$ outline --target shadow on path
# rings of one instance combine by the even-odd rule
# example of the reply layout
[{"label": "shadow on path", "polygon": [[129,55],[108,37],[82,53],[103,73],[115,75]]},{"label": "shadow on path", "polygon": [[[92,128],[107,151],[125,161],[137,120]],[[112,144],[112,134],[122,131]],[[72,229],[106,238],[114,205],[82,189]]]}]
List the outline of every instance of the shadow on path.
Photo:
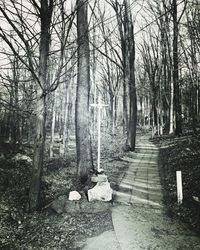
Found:
[{"label": "shadow on path", "polygon": [[145,134],[138,139],[136,147],[136,152],[129,152],[121,159],[129,164],[129,167],[121,182],[118,187],[118,191],[115,192],[114,205],[112,209],[113,231],[105,232],[100,236],[90,239],[84,250],[110,250],[119,249],[123,250],[156,249],[164,250],[189,249],[200,249],[200,238],[190,231],[184,225],[177,221],[173,220],[167,216],[164,209],[162,189],[158,165],[159,148],[149,141],[150,136],[149,134]]}]

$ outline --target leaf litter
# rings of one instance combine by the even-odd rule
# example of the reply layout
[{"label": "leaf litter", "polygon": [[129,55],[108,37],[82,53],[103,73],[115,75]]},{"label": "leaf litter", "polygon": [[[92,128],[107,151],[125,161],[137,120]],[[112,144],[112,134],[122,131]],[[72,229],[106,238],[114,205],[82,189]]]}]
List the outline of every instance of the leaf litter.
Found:
[{"label": "leaf litter", "polygon": [[[82,249],[88,237],[94,237],[105,231],[113,229],[111,214],[110,210],[106,210],[100,213],[95,213],[89,214],[80,212],[75,214],[70,214],[66,213],[58,214],[49,209],[44,209],[48,204],[61,195],[65,194],[77,187],[76,172],[76,165],[75,152],[71,153],[66,160],[57,156],[49,160],[45,160],[43,179],[42,177],[41,210],[33,213],[27,213],[27,204],[31,171],[31,165],[28,161],[13,158],[9,157],[0,158],[0,249],[46,249]],[[109,133],[103,135],[102,144],[102,165],[108,177],[112,187],[115,188],[127,166],[120,161],[120,157],[123,153],[122,149],[124,140],[122,135],[113,136]],[[94,145],[94,162],[96,165],[96,150]]]}]

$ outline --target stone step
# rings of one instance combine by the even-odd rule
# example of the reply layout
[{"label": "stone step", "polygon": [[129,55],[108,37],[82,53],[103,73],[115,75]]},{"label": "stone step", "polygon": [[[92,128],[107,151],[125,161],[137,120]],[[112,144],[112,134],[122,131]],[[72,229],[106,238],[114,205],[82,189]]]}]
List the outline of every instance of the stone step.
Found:
[{"label": "stone step", "polygon": [[134,187],[138,189],[149,190],[150,192],[154,191],[157,192],[161,192],[162,188],[161,185],[157,184],[151,185],[146,183],[136,182],[138,181],[134,182]]},{"label": "stone step", "polygon": [[141,158],[136,158],[125,157],[121,158],[122,161],[126,161],[132,163],[138,164],[142,164],[155,165],[155,167],[157,163],[158,165],[158,161],[157,160],[149,159],[145,158],[147,159]]},{"label": "stone step", "polygon": [[[154,186],[159,185],[160,185],[160,179],[155,179],[153,180],[148,180],[148,184],[151,185],[156,185]],[[136,182],[143,183],[145,184],[146,182],[146,180],[141,178],[136,178],[135,182],[138,183]]]},{"label": "stone step", "polygon": [[115,191],[113,195],[114,201],[115,202],[126,204],[130,204],[131,200],[131,193],[126,193],[118,191]]},{"label": "stone step", "polygon": [[138,153],[153,154],[159,151],[159,149],[158,148],[148,147],[150,148],[144,147],[136,147],[135,152]]},{"label": "stone step", "polygon": [[132,204],[133,205],[139,205],[143,206],[144,205],[158,207],[163,207],[162,198],[163,197],[156,197],[152,195],[148,195],[144,194],[142,195],[140,194],[139,196],[135,194],[120,192],[122,191],[116,191],[114,194],[114,202],[120,203],[128,205]]},{"label": "stone step", "polygon": [[138,189],[140,188],[134,186],[132,190],[132,195],[134,195],[138,197],[142,197],[141,198],[145,196],[145,195],[148,196],[152,196],[152,197],[154,196],[160,198],[162,197],[162,195],[159,189],[159,192],[158,190],[150,189],[147,188],[146,190],[142,189]]},{"label": "stone step", "polygon": [[130,203],[133,205],[144,205],[156,207],[160,207],[159,208],[163,207],[163,204],[160,202],[153,201],[149,199],[145,199],[135,196],[134,197],[132,194]]},{"label": "stone step", "polygon": [[130,184],[132,183],[127,183],[123,181],[118,187],[117,186],[118,191],[126,193],[127,192],[134,194],[138,194],[136,195],[140,196],[140,193],[143,197],[143,194],[150,195],[154,195],[159,197],[163,196],[162,195],[161,191],[162,189],[161,185],[150,185],[146,183],[142,183],[142,186],[140,183],[136,184],[138,183]]}]

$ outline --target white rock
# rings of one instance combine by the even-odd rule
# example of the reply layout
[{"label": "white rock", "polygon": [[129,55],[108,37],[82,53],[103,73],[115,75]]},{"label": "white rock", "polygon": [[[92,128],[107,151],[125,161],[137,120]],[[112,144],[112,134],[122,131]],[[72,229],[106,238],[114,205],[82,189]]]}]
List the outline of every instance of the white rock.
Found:
[{"label": "white rock", "polygon": [[32,160],[29,156],[23,155],[19,153],[13,157],[13,160],[19,161],[22,160],[26,161],[30,163],[32,163]]},{"label": "white rock", "polygon": [[71,201],[76,200],[80,200],[81,198],[81,194],[80,196],[79,192],[75,191],[71,191],[69,194],[69,198],[67,198]]},{"label": "white rock", "polygon": [[199,197],[193,196],[192,195],[193,200],[194,200],[199,203],[200,203],[200,201]]},{"label": "white rock", "polygon": [[88,191],[88,200],[91,201],[97,200],[100,201],[108,201],[112,200],[112,197],[113,191],[110,186],[110,184],[107,180],[106,182],[98,182],[95,187],[89,190]]},{"label": "white rock", "polygon": [[101,174],[102,173],[104,172],[104,169],[100,168],[97,172]]},{"label": "white rock", "polygon": [[102,174],[100,176],[100,174],[96,176],[92,176],[91,179],[92,182],[107,182],[108,179],[106,175]]},{"label": "white rock", "polygon": [[0,153],[0,159],[3,159],[4,158],[4,154],[2,153]]}]

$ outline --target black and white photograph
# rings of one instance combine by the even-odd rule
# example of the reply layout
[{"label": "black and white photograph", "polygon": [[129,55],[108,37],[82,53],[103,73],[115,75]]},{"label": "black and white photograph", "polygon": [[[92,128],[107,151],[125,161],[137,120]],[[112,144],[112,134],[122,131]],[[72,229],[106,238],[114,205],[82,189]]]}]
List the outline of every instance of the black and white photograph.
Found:
[{"label": "black and white photograph", "polygon": [[7,250],[200,250],[200,4],[199,0],[0,0],[0,249]]}]

